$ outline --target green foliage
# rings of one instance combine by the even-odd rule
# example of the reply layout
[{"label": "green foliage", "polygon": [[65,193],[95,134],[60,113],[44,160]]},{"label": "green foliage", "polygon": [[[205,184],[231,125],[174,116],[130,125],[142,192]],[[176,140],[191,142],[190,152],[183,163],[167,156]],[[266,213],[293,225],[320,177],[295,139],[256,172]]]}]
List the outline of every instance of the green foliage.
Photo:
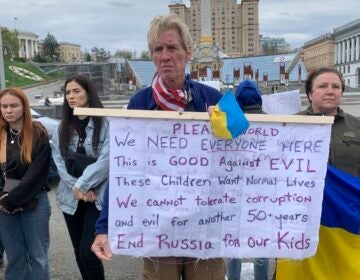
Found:
[{"label": "green foliage", "polygon": [[93,47],[91,50],[93,57],[96,62],[103,62],[107,61],[110,57],[110,52],[106,51],[104,48],[100,48],[100,49],[96,47]]},{"label": "green foliage", "polygon": [[22,57],[18,57],[16,60],[19,62],[25,63],[26,61],[26,59]]},{"label": "green foliage", "polygon": [[52,34],[48,33],[43,42],[43,53],[44,57],[52,58],[50,59],[53,61],[58,61],[59,57],[59,45],[56,39]]},{"label": "green foliage", "polygon": [[48,61],[46,58],[46,57],[41,56],[39,53],[37,54],[36,55],[33,60],[36,62],[43,63],[49,62]]},{"label": "green foliage", "polygon": [[147,59],[150,60],[151,59],[148,51],[142,51],[140,55],[140,59],[147,60]]},{"label": "green foliage", "polygon": [[133,58],[133,54],[131,50],[124,49],[122,50],[118,49],[115,53],[114,56],[117,57],[121,57],[127,59],[131,59]]},{"label": "green foliage", "polygon": [[63,69],[59,69],[59,70],[47,75],[41,70],[35,66],[28,63],[23,62],[18,59],[12,61],[9,59],[4,59],[5,77],[5,81],[6,87],[11,87],[15,86],[18,87],[22,87],[32,85],[39,83],[38,81],[31,80],[16,74],[9,69],[9,66],[15,66],[20,67],[29,71],[43,78],[43,82],[49,81],[65,77],[65,72]]},{"label": "green foliage", "polygon": [[16,58],[18,57],[19,49],[19,43],[18,39],[17,32],[13,32],[6,28],[1,28],[2,37],[3,45],[3,51],[5,58]]},{"label": "green foliage", "polygon": [[87,51],[85,54],[85,60],[86,62],[90,62],[91,60],[91,56]]}]

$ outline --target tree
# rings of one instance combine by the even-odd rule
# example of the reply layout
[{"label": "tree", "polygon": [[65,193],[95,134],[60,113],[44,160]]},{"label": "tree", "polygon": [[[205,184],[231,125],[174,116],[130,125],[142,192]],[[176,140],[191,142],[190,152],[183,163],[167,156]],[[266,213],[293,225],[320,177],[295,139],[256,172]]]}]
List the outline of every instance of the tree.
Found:
[{"label": "tree", "polygon": [[46,58],[46,57],[41,56],[38,52],[34,58],[34,61],[37,62],[42,63],[49,62]]},{"label": "tree", "polygon": [[56,39],[52,34],[48,33],[43,42],[43,55],[52,59],[53,60],[57,61],[59,57],[59,45]]},{"label": "tree", "polygon": [[124,50],[118,49],[115,53],[114,57],[121,57],[127,59],[131,59],[133,58],[133,54],[131,50],[123,49]]},{"label": "tree", "polygon": [[110,57],[110,52],[105,50],[104,48],[100,48],[100,49],[96,47],[93,47],[91,50],[93,57],[96,62],[102,62],[107,61]]},{"label": "tree", "polygon": [[13,32],[6,28],[1,28],[2,37],[3,45],[3,52],[5,57],[8,58],[17,58],[19,53],[19,45],[18,36],[17,32]]},{"label": "tree", "polygon": [[140,57],[141,59],[145,60],[150,59],[150,57],[149,52],[144,50],[144,51],[141,52]]},{"label": "tree", "polygon": [[87,51],[85,54],[85,60],[86,62],[90,62],[91,60],[91,56]]}]

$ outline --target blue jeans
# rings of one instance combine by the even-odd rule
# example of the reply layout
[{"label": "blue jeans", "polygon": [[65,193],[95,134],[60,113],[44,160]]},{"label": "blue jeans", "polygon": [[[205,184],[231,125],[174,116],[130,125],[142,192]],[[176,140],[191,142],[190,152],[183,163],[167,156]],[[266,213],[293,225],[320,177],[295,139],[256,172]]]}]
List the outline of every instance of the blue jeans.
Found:
[{"label": "blue jeans", "polygon": [[[269,260],[265,258],[256,258],[258,259],[254,259],[254,280],[269,280],[268,276]],[[228,280],[240,280],[241,268],[241,259],[230,258],[228,259],[227,260],[227,274]]]},{"label": "blue jeans", "polygon": [[13,214],[6,214],[0,211],[0,237],[6,252],[8,263],[5,273],[5,280],[50,280],[49,264],[48,251],[50,238],[49,233],[49,221],[51,213],[51,209],[46,190],[39,193],[37,209],[31,210],[27,210]]}]

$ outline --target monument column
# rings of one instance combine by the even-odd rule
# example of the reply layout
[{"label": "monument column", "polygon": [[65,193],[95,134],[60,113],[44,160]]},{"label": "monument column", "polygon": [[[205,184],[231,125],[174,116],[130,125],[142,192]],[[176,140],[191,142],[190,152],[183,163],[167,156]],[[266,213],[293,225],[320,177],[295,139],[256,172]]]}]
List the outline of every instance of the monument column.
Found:
[{"label": "monument column", "polygon": [[360,44],[359,36],[356,36],[356,44],[355,55],[355,59],[356,61],[359,60],[359,48],[360,50],[359,42]]},{"label": "monument column", "polygon": [[[201,21],[201,33],[200,44],[195,47],[192,62],[192,69],[198,69],[198,78],[202,79],[206,79],[207,77],[211,79],[221,79],[220,70],[223,65],[222,59],[220,58],[219,49],[214,43],[212,35],[211,12],[211,0],[200,0],[200,9],[201,13],[200,17]],[[207,72],[208,69],[211,69],[211,77],[208,77]]]},{"label": "monument column", "polygon": [[355,59],[355,40],[353,36],[351,39],[351,56],[350,61],[354,61]]},{"label": "monument column", "polygon": [[201,37],[206,36],[211,36],[211,20],[210,11],[211,13],[210,4],[210,0],[201,0],[201,7],[200,5],[201,11]]}]

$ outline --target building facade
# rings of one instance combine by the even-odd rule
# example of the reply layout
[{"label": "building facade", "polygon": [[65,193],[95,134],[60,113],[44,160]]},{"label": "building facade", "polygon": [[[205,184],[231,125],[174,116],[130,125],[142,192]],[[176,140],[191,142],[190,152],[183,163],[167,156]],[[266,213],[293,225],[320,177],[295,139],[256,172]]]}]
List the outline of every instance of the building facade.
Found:
[{"label": "building facade", "polygon": [[342,72],[346,85],[351,87],[358,88],[360,87],[360,19],[359,19],[334,29],[333,34],[335,44],[334,57],[335,65],[338,70]]},{"label": "building facade", "polygon": [[81,50],[81,46],[79,45],[67,42],[59,42],[59,58],[60,62],[71,63],[76,62],[80,62],[82,57]]},{"label": "building facade", "polygon": [[[244,56],[250,56],[259,54],[259,14],[258,10],[259,0],[242,0],[241,4],[237,4],[237,0],[210,0],[211,35],[213,42],[222,52],[231,57]],[[190,30],[195,45],[199,45],[201,40],[201,0],[190,0],[190,7],[186,7],[181,0],[176,1],[171,1],[169,8],[169,13],[174,13],[181,17],[188,26]]]},{"label": "building facade", "polygon": [[313,71],[322,67],[334,67],[334,39],[331,33],[326,34],[318,37],[307,42],[303,46],[303,58],[306,68],[309,73]]},{"label": "building facade", "polygon": [[32,60],[38,54],[39,50],[39,36],[36,34],[31,32],[23,31],[16,30],[19,42],[19,57],[28,60]]},{"label": "building facade", "polygon": [[285,41],[285,38],[264,37],[261,34],[260,36],[260,42],[259,40],[260,46],[260,50],[262,54],[268,54],[265,49],[266,47],[270,48],[274,47],[274,48],[276,51],[276,53],[286,53],[291,51],[291,49],[290,44]]}]

